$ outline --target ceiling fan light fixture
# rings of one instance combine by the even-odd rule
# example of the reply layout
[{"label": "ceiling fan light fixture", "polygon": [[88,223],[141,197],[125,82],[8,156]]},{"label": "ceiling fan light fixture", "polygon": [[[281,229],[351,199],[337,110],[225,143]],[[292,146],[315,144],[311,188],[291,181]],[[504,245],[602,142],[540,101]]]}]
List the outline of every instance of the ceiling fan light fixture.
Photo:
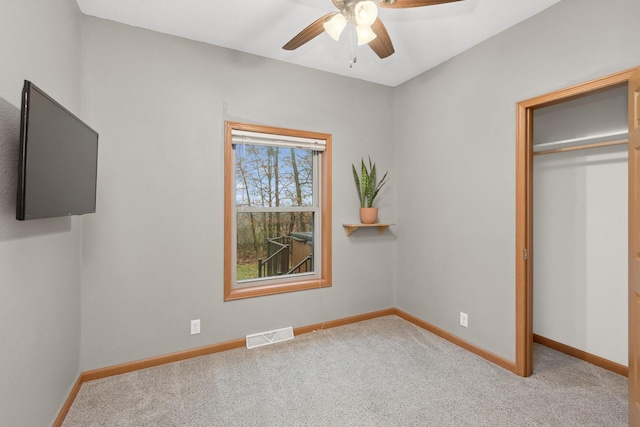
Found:
[{"label": "ceiling fan light fixture", "polygon": [[357,38],[357,42],[358,46],[366,44],[374,40],[377,36],[373,31],[370,26],[366,25],[357,25],[356,28]]},{"label": "ceiling fan light fixture", "polygon": [[338,41],[341,34],[347,24],[347,20],[342,13],[337,13],[326,20],[323,24],[324,29],[330,37],[337,41]]},{"label": "ceiling fan light fixture", "polygon": [[370,0],[361,1],[356,4],[354,10],[355,19],[358,26],[370,26],[376,21],[378,13],[377,6],[374,2]]}]

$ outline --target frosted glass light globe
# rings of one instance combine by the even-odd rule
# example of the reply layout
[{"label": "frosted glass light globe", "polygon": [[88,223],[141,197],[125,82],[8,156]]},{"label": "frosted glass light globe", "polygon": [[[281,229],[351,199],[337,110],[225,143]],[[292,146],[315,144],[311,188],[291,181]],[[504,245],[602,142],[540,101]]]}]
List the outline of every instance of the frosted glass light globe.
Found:
[{"label": "frosted glass light globe", "polygon": [[347,24],[347,20],[342,13],[337,13],[326,20],[323,24],[325,30],[334,40],[338,41],[341,34]]},{"label": "frosted glass light globe", "polygon": [[354,9],[355,18],[358,26],[370,26],[376,21],[378,12],[376,4],[372,1],[366,0],[357,3]]},{"label": "frosted glass light globe", "polygon": [[362,25],[357,25],[356,28],[358,42],[358,46],[366,44],[374,40],[377,36],[373,31],[370,26]]}]

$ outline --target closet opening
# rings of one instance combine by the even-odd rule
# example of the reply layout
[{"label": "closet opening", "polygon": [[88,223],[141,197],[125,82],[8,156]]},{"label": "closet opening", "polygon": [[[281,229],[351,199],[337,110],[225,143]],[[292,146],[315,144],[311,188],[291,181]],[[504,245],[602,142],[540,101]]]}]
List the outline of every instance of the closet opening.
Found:
[{"label": "closet opening", "polygon": [[625,376],[627,368],[628,238],[628,85],[622,84],[533,110],[533,178],[532,253],[533,273],[533,341]]},{"label": "closet opening", "polygon": [[[628,281],[627,270],[627,183],[628,82],[635,68],[518,103],[517,108],[516,191],[516,374],[529,377],[533,370],[533,340],[566,352],[577,351],[575,355],[596,364],[610,364],[605,368],[626,374]],[[615,224],[615,238],[611,239],[603,222],[612,213]],[[596,342],[604,335],[615,342],[613,352]],[[615,286],[607,290],[612,281],[607,277],[611,260],[615,260]],[[611,313],[620,318],[613,322],[605,317]],[[612,191],[607,185],[623,186]]]}]

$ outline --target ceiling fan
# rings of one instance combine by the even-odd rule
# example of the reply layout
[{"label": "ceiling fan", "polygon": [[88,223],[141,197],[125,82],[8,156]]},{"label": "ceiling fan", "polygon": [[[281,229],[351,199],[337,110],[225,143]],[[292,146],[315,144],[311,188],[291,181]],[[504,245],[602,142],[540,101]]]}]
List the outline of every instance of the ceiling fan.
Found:
[{"label": "ceiling fan", "polygon": [[[308,26],[282,47],[286,50],[294,50],[308,42],[325,31],[335,40],[338,40],[345,27],[350,23],[354,29],[354,41],[359,45],[368,44],[375,53],[382,59],[392,55],[395,51],[389,35],[381,20],[377,16],[378,6],[385,8],[410,8],[435,5],[459,1],[461,0],[332,0],[333,4],[339,11],[326,14]],[[355,57],[352,53],[352,62],[355,62]]]}]

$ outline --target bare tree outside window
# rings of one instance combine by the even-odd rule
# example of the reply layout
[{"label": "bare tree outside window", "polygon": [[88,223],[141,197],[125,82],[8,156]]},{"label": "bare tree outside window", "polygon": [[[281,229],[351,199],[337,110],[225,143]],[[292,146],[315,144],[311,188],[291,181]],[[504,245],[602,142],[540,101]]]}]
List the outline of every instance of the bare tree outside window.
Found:
[{"label": "bare tree outside window", "polygon": [[[243,208],[293,208],[313,205],[313,151],[302,149],[247,145],[237,145],[236,150],[236,195],[237,263],[237,281],[279,275],[303,273],[313,271],[313,214],[309,212],[270,210],[266,212],[243,212]],[[297,265],[304,260],[303,264]]]}]

